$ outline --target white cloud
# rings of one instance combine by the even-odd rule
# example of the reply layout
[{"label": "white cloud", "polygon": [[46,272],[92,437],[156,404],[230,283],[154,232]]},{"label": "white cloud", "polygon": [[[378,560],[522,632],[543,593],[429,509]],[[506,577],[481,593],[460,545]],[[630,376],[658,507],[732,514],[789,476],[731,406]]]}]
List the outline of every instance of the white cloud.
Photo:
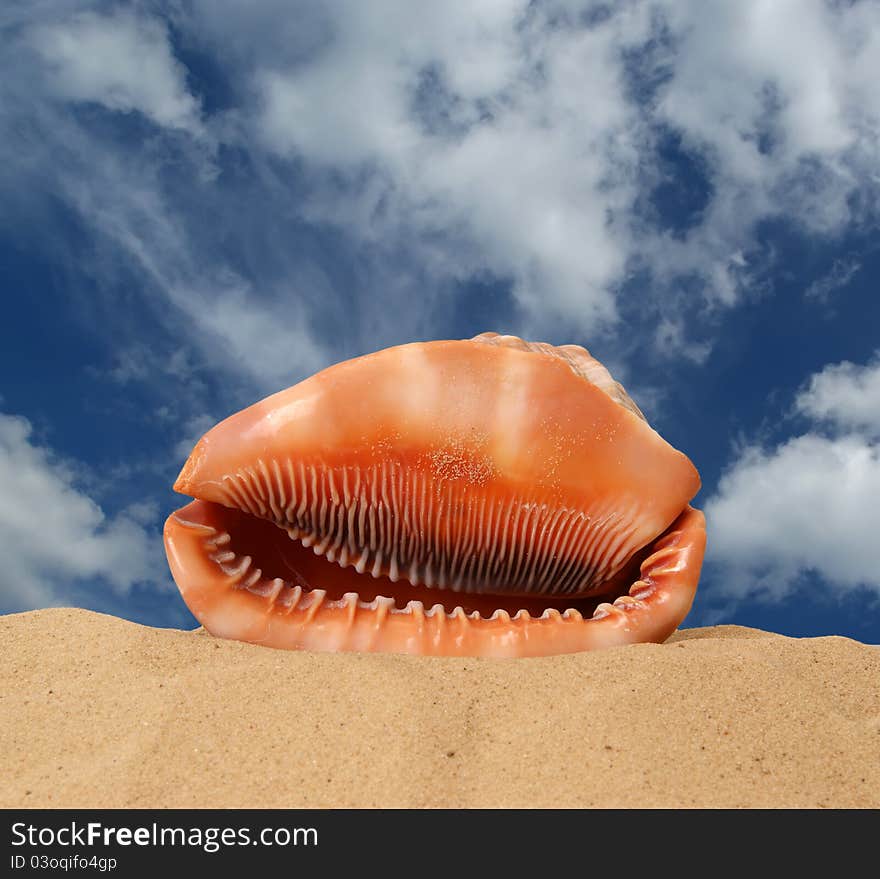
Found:
[{"label": "white cloud", "polygon": [[256,294],[247,283],[231,279],[224,289],[194,289],[188,287],[174,291],[174,297],[182,309],[201,324],[203,329],[216,335],[225,346],[224,355],[242,373],[250,373],[260,383],[271,383],[284,387],[304,377],[318,365],[327,365],[324,347],[311,333],[300,310],[290,308],[292,303],[278,300],[262,303],[260,307],[255,307]]},{"label": "white cloud", "polygon": [[[193,70],[193,83],[214,86],[220,101],[196,98],[161,17],[144,12],[59,12],[49,3],[18,6],[0,82],[0,118],[12,133],[0,147],[0,178],[40,186],[72,207],[124,266],[145,280],[140,296],[158,303],[153,312],[220,371],[269,390],[343,356],[407,339],[447,334],[458,319],[449,306],[469,280],[510,282],[513,298],[502,329],[564,341],[594,342],[632,331],[617,325],[622,306],[653,321],[654,349],[699,363],[708,357],[717,323],[711,311],[768,288],[763,273],[774,256],[759,232],[761,221],[781,218],[816,236],[839,236],[875,210],[880,154],[880,7],[874,3],[764,2],[680,4],[667,0],[617,3],[504,1],[415,4],[402,0],[315,2],[196,0],[167,7],[178,41],[206,60],[207,75]],[[657,142],[669,132],[706,172],[706,204],[681,229],[654,222],[646,208],[658,183],[676,185],[678,172],[658,167]],[[146,143],[115,142],[65,105],[84,101],[144,114],[163,129]],[[635,71],[649,72],[650,87],[633,90]],[[326,235],[333,226],[333,247],[300,244]],[[89,269],[98,273],[113,262],[104,251]]]},{"label": "white cloud", "polygon": [[158,125],[198,132],[201,128],[198,103],[187,89],[184,68],[175,59],[171,50],[165,25],[157,20],[120,9],[106,15],[83,12],[61,22],[35,27],[30,34],[30,41],[47,66],[52,88],[57,96],[74,101],[99,103],[110,110],[124,112],[139,111]]},{"label": "white cloud", "polygon": [[311,62],[288,69],[268,68],[253,76],[265,104],[259,125],[269,147],[285,155],[300,155],[317,167],[336,167],[355,177],[367,169],[374,183],[362,191],[367,207],[353,210],[351,192],[339,203],[311,206],[312,216],[330,217],[378,246],[400,236],[448,239],[449,257],[435,267],[459,278],[485,271],[513,281],[515,297],[539,324],[563,317],[582,330],[615,320],[616,312],[611,286],[620,280],[631,244],[625,217],[633,199],[638,158],[637,120],[626,99],[619,49],[646,34],[647,17],[634,11],[617,16],[607,28],[553,28],[541,9],[520,0],[488,4],[454,3],[423,7],[404,2],[334,6],[333,38]]},{"label": "white cloud", "polygon": [[[120,152],[84,142],[76,129],[66,129],[64,148],[70,159],[57,168],[56,186],[68,202],[114,250],[114,255],[142,279],[146,292],[164,300],[156,314],[189,351],[195,348],[219,373],[239,376],[260,390],[277,390],[327,363],[324,346],[310,333],[308,303],[324,292],[311,274],[312,290],[297,290],[297,282],[306,274],[303,267],[292,266],[287,281],[289,293],[268,296],[227,266],[221,243],[204,251],[195,241],[204,233],[193,226],[187,210],[159,185],[159,170]],[[138,344],[120,353],[119,378],[167,373],[181,377],[193,367],[185,353],[179,352],[157,367],[151,353]]]},{"label": "white cloud", "polygon": [[708,281],[707,297],[730,305],[737,301],[751,277],[736,264],[735,254],[750,253],[756,261],[761,258],[757,224],[764,219],[785,219],[813,235],[834,236],[861,219],[850,198],[856,194],[875,211],[878,179],[875,168],[880,154],[880,94],[873,84],[880,78],[880,6],[873,3],[833,4],[817,0],[751,0],[735,3],[661,4],[672,38],[665,58],[671,77],[659,92],[655,118],[680,133],[686,146],[706,158],[714,191],[700,222],[682,242],[663,235],[652,242],[648,261],[657,273],[670,278],[690,269]]},{"label": "white cloud", "polygon": [[880,409],[880,368],[843,363],[829,366],[810,378],[808,389],[797,397],[797,408],[805,415],[835,423],[835,436],[823,436],[819,427],[769,450],[754,446],[744,448],[720,481],[716,492],[705,505],[710,534],[708,559],[723,570],[716,593],[734,599],[753,597],[780,599],[792,591],[802,573],[815,572],[841,593],[862,585],[880,591],[880,571],[877,564],[877,537],[880,533],[880,450],[878,413]]},{"label": "white cloud", "polygon": [[[291,64],[270,55],[251,74],[263,106],[256,124],[270,150],[348,175],[360,185],[339,199],[320,189],[308,208],[310,217],[338,222],[375,247],[405,237],[437,244],[438,236],[448,238],[449,257],[431,262],[435,271],[462,277],[484,270],[509,280],[536,333],[563,318],[572,332],[605,330],[615,322],[620,287],[634,264],[650,270],[657,284],[652,296],[668,318],[657,333],[696,363],[709,354],[704,344],[687,339],[667,300],[677,278],[696,275],[707,303],[728,306],[767,286],[760,277],[773,253],[761,247],[759,222],[782,217],[811,235],[834,236],[861,219],[850,197],[859,194],[863,210],[875,209],[880,152],[880,7],[871,3],[831,5],[820,0],[745,0],[736,4],[624,3],[603,12],[603,4],[502,2],[490,4],[448,3],[426,9],[389,0],[380,4],[338,3],[324,7],[322,23]],[[700,217],[684,235],[651,228],[640,213],[639,198],[657,182],[653,153],[658,125],[678,135],[685,149],[703,159],[711,192]],[[666,75],[652,98],[641,104],[627,91],[632,58],[651,47],[654,72]]]},{"label": "white cloud", "polygon": [[711,345],[707,343],[700,343],[688,341],[686,337],[683,321],[679,318],[663,317],[658,324],[655,334],[654,343],[656,348],[661,355],[668,355],[681,356],[699,365],[705,362],[711,352]]},{"label": "white cloud", "polygon": [[[188,90],[186,68],[174,57],[167,24],[160,17],[120,9],[104,14],[66,9],[24,4],[13,15],[8,48],[0,66],[0,191],[19,193],[23,205],[38,211],[41,201],[31,193],[62,201],[93,234],[87,260],[79,253],[69,255],[70,285],[86,287],[90,297],[107,296],[107,315],[118,319],[118,361],[111,379],[151,383],[160,375],[178,379],[196,394],[204,384],[227,382],[230,409],[243,399],[290,384],[329,362],[327,346],[311,328],[313,305],[340,299],[306,253],[302,259],[282,230],[303,229],[282,187],[273,182],[259,155],[254,157],[252,177],[233,193],[217,178],[216,150],[220,137],[243,138],[235,119],[203,117],[199,100]],[[119,112],[139,111],[163,129],[135,143],[110,126],[95,130],[68,106],[89,100]],[[125,299],[135,297],[172,340],[159,351],[145,349],[142,326],[127,326]],[[247,277],[230,253],[240,241],[258,241],[240,246],[247,260]],[[42,242],[49,239],[42,226],[58,220],[52,209],[35,220]],[[58,262],[66,254],[53,248],[51,259]],[[271,277],[264,267],[271,261],[275,269]],[[162,351],[177,350],[170,361]],[[180,129],[194,136],[180,138]]]},{"label": "white cloud", "polygon": [[50,450],[33,442],[31,424],[24,418],[0,413],[0,556],[3,560],[0,584],[5,609],[23,610],[76,601],[77,590],[84,582],[101,581],[118,594],[123,594],[138,582],[165,587],[169,586],[154,505],[139,503],[115,516],[107,516],[95,502],[76,488],[73,470],[55,457]]},{"label": "white cloud", "polygon": [[[8,4],[0,14],[7,40],[0,61],[0,183],[7,225],[31,223],[56,266],[66,238],[52,235],[59,200],[90,233],[70,260],[71,295],[104,296],[99,308],[86,305],[120,353],[110,376],[116,381],[172,386],[156,415],[184,428],[167,432],[176,455],[208,422],[208,390],[228,395],[230,410],[255,392],[274,390],[339,357],[459,327],[451,305],[470,279],[510,281],[516,306],[502,314],[505,330],[590,344],[604,330],[626,342],[633,329],[614,326],[625,294],[632,312],[658,317],[633,346],[701,362],[710,354],[711,307],[730,307],[763,286],[762,266],[772,259],[759,225],[779,219],[813,236],[835,239],[873,216],[880,179],[880,4],[790,0],[691,3],[498,0],[417,4],[408,1],[202,0],[165,6],[177,35],[210,72],[191,70],[192,82],[217,86],[211,100],[197,97],[154,3],[99,14],[70,2]],[[861,485],[877,486],[877,368],[839,364],[820,372],[797,400],[799,412],[835,428],[829,437],[817,429],[777,447],[745,450],[710,501],[712,558],[731,569],[730,589],[785,591],[803,570],[814,569],[843,587],[877,580],[866,568],[864,523],[878,524]],[[50,600],[65,576],[102,577],[123,590],[130,582],[112,564],[117,547],[128,546],[137,573],[149,506],[107,519],[49,452],[30,439],[25,421],[5,419],[5,504],[20,488],[16,472],[43,474],[33,498],[73,512],[59,528],[73,554],[66,560],[39,545],[40,516],[21,520],[37,531],[17,534],[20,589]],[[658,183],[688,182],[657,165],[657,142],[668,132],[706,170],[706,202],[682,229],[657,225],[645,209]],[[84,102],[148,118],[159,128],[138,143],[80,111]],[[130,346],[149,338],[128,312],[159,324],[171,342],[157,350]],[[826,296],[856,271],[846,260],[807,293]],[[642,396],[654,407],[671,389],[645,385]],[[637,67],[651,82],[632,91]],[[649,282],[628,285],[644,269]]]},{"label": "white cloud", "polygon": [[863,432],[880,438],[880,353],[874,363],[866,366],[860,366],[847,361],[827,366],[820,372],[812,376],[807,387],[796,399],[796,407],[803,414],[815,419],[829,422],[842,431]]}]

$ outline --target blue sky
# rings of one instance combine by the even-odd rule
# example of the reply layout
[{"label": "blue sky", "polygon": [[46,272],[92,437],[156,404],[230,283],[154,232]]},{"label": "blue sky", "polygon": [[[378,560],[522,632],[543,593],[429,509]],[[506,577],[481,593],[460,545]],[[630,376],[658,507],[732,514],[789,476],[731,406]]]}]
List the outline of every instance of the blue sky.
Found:
[{"label": "blue sky", "polygon": [[161,541],[161,522],[181,501],[169,488],[195,439],[225,415],[341,359],[412,340],[466,337],[488,329],[589,348],[621,380],[661,434],[692,457],[702,474],[710,547],[690,625],[737,623],[798,635],[838,634],[880,643],[880,505],[880,327],[878,207],[880,184],[880,5],[868,2],[517,2],[417,4],[405,2],[40,2],[12,0],[0,12],[0,367],[0,612],[73,604],[163,626],[194,626],[168,574]]}]

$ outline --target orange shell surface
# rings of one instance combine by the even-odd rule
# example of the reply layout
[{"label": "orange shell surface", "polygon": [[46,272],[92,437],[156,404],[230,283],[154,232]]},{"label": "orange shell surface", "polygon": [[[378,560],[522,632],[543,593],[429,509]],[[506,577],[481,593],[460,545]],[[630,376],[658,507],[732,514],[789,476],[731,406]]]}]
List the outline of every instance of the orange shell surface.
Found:
[{"label": "orange shell surface", "polygon": [[[475,340],[407,344],[337,364],[226,419],[200,439],[174,487],[199,500],[169,517],[164,537],[173,575],[194,615],[215,634],[283,647],[473,655],[537,655],[667,637],[688,611],[698,577],[705,539],[702,514],[687,506],[701,485],[694,465],[652,430],[625,392],[582,347],[554,348],[487,333]],[[614,603],[598,604],[593,597],[615,592]],[[599,615],[583,620],[580,605]]]}]

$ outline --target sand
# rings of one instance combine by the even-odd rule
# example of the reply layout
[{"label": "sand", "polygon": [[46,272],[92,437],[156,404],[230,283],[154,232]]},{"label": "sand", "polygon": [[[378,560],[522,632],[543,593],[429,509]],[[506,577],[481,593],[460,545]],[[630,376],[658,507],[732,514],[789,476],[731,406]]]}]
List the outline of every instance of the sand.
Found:
[{"label": "sand", "polygon": [[839,637],[797,639],[731,626],[684,630],[664,645],[641,645],[591,653],[528,660],[478,660],[286,652],[215,639],[202,632],[160,630],[81,610],[57,609],[0,617],[0,807],[880,807],[880,649]]}]

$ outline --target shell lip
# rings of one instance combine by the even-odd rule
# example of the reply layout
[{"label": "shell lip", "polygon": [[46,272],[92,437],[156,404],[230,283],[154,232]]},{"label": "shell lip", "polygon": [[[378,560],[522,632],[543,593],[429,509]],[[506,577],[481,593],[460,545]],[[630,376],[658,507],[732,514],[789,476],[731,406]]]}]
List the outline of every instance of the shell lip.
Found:
[{"label": "shell lip", "polygon": [[[636,579],[625,594],[597,605],[586,616],[575,609],[546,608],[513,612],[499,607],[491,613],[435,603],[428,607],[420,600],[401,601],[378,593],[370,600],[338,583],[330,589],[296,583],[292,587],[280,578],[265,579],[250,555],[242,556],[231,548],[238,535],[236,522],[264,529],[273,525],[216,504],[196,500],[171,514],[165,522],[165,544],[170,567],[188,607],[207,630],[215,636],[288,649],[404,653],[439,656],[530,657],[664,641],[687,616],[696,590],[705,544],[705,519],[702,513],[688,506],[666,533],[653,543]],[[321,565],[319,573],[325,573],[334,566],[303,550]]]},{"label": "shell lip", "polygon": [[[460,572],[467,567],[462,561],[458,569],[458,579],[453,581],[446,571],[430,573],[430,556],[417,556],[399,565],[393,550],[382,558],[368,542],[342,538],[343,549],[321,528],[304,527],[292,511],[297,499],[284,498],[284,489],[272,491],[268,469],[279,465],[258,458],[255,465],[241,466],[217,480],[205,473],[202,462],[207,456],[209,438],[206,434],[194,449],[174,484],[175,491],[201,502],[232,510],[286,533],[289,539],[303,545],[335,567],[356,568],[359,575],[382,576],[393,583],[403,580],[430,595],[442,591],[472,599],[476,596],[492,596],[508,603],[535,599],[551,605],[572,606],[572,602],[593,601],[596,596],[617,593],[646,551],[648,544],[614,560],[613,566],[579,568],[576,556],[565,553],[536,555],[532,576],[505,580],[497,576],[500,567],[493,571],[494,577],[485,577],[485,569],[474,563],[479,576],[462,578]],[[340,503],[343,492],[338,474],[335,487],[325,495],[331,502],[329,520],[351,518]],[[528,558],[532,548],[509,543],[499,556],[513,560],[517,552]],[[522,503],[520,507],[531,512],[525,515],[517,539],[525,538],[528,515],[543,507],[536,503]],[[504,571],[509,574],[511,562],[517,575],[522,574],[523,564],[510,561]],[[543,522],[542,530],[556,526],[556,519],[548,515]],[[301,514],[306,495],[303,490],[297,513]],[[563,548],[574,546],[570,536],[563,540]],[[302,480],[311,472],[307,463]],[[466,557],[477,557],[476,549]],[[313,491],[315,475],[311,475]]]},{"label": "shell lip", "polygon": [[377,602],[388,602],[390,612],[410,612],[416,607],[453,616],[460,612],[470,617],[489,620],[505,614],[513,618],[525,613],[529,618],[552,618],[567,614],[572,617],[588,618],[626,595],[651,547],[642,548],[609,582],[611,587],[580,595],[557,596],[535,593],[466,592],[412,583],[404,577],[392,581],[388,576],[372,574],[369,570],[358,571],[354,563],[342,565],[319,554],[317,545],[305,546],[300,539],[292,538],[282,526],[234,506],[197,498],[168,517],[185,527],[200,528],[211,522],[213,530],[223,536],[219,553],[215,542],[205,549],[210,561],[223,575],[237,578],[237,586],[263,596],[275,587],[282,603],[297,589],[301,590],[301,602],[320,592],[322,601],[338,602],[349,600],[346,596],[355,595],[359,606],[372,606]]}]

